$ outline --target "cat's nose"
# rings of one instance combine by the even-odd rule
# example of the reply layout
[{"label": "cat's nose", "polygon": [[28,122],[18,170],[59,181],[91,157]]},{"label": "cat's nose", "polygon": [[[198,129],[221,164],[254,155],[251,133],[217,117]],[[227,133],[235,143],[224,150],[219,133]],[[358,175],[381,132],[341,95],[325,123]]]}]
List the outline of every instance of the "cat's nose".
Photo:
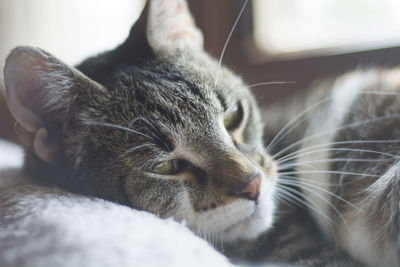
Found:
[{"label": "cat's nose", "polygon": [[235,187],[232,191],[227,194],[230,196],[235,196],[255,201],[257,201],[260,194],[261,180],[261,174],[257,172],[256,172],[247,179],[247,181],[236,186]]}]

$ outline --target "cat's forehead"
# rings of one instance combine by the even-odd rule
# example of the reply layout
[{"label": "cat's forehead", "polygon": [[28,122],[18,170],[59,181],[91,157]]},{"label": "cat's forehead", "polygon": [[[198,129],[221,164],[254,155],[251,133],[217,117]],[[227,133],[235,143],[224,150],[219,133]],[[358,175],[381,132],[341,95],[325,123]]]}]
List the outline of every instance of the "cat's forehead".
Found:
[{"label": "cat's forehead", "polygon": [[179,57],[172,57],[168,58],[162,58],[148,63],[144,65],[125,68],[118,76],[112,90],[115,95],[125,95],[129,100],[126,105],[133,105],[138,107],[137,112],[144,113],[158,113],[161,117],[172,113],[189,115],[194,114],[199,117],[209,114],[217,114],[223,112],[224,108],[224,104],[232,102],[237,98],[247,93],[240,79],[239,79],[224,69],[219,69],[220,74],[217,81],[218,64],[208,58],[198,57],[185,58]]}]

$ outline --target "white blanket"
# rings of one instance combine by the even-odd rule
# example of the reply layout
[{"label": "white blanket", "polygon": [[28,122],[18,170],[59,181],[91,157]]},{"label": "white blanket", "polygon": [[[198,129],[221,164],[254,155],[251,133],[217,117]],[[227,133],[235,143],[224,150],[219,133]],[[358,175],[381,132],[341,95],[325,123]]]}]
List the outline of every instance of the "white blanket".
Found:
[{"label": "white blanket", "polygon": [[210,246],[207,242],[199,238],[182,225],[170,219],[164,220],[146,212],[134,210],[130,208],[99,199],[68,193],[56,188],[48,188],[35,185],[26,177],[20,171],[23,155],[22,149],[12,144],[0,141],[0,266],[4,267],[11,266],[83,266],[87,267],[120,266],[232,266],[227,259]]}]

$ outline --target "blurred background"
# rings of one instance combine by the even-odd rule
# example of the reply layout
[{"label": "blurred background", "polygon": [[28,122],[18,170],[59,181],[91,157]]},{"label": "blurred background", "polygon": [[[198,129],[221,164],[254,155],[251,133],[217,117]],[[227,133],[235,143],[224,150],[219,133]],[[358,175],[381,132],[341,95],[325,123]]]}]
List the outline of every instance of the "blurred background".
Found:
[{"label": "blurred background", "polygon": [[[306,89],[313,80],[336,75],[361,66],[397,66],[400,60],[400,1],[395,0],[249,0],[229,43],[222,62],[227,65],[242,76],[248,84],[253,85],[268,82],[291,82],[274,85],[259,85],[252,88],[260,104],[267,105],[273,101],[279,101],[292,94]],[[18,45],[33,45],[41,47],[70,64],[77,64],[86,57],[114,47],[125,39],[131,26],[138,17],[144,4],[144,0],[4,0],[0,0],[0,68],[3,69],[4,61],[11,49]],[[205,35],[205,48],[213,56],[219,58],[223,47],[245,0],[188,0],[197,23]],[[0,138],[16,141],[13,128],[13,121],[5,104],[4,97],[0,95]],[[0,89],[3,90],[3,77],[0,73]]]}]

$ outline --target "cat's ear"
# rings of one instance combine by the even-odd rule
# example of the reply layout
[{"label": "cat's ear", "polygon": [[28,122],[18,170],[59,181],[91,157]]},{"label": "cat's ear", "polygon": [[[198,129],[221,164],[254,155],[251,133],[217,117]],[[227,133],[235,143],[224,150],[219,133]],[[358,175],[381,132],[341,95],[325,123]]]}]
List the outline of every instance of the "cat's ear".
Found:
[{"label": "cat's ear", "polygon": [[148,12],[147,21],[147,38],[150,45],[155,53],[167,53],[181,48],[186,49],[199,50],[203,49],[203,36],[200,30],[196,26],[193,18],[189,10],[186,0],[151,0],[146,11],[144,12]]},{"label": "cat's ear", "polygon": [[50,132],[54,130],[55,125],[60,125],[65,121],[72,111],[74,103],[79,93],[83,92],[87,95],[93,95],[98,92],[105,91],[103,87],[90,79],[75,69],[68,66],[48,53],[38,48],[32,47],[16,47],[7,58],[4,70],[4,79],[6,91],[6,97],[10,110],[17,122],[17,130],[23,144],[34,151],[42,160],[49,162],[53,161],[57,155],[59,148],[54,136]]}]

